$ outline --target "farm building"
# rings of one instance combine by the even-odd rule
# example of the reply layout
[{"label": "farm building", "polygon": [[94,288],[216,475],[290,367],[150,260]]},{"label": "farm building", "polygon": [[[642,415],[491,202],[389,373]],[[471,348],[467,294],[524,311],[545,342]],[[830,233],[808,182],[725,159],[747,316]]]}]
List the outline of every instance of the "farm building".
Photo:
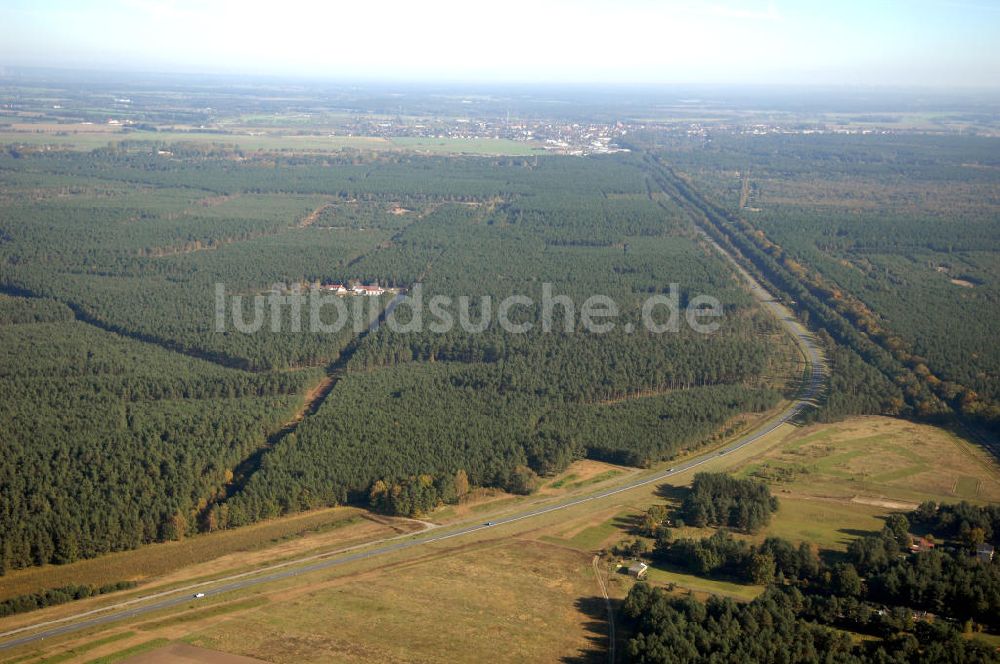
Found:
[{"label": "farm building", "polygon": [[349,292],[343,284],[336,283],[334,284],[325,284],[320,287],[321,289],[326,291],[335,293],[339,295],[347,294]]},{"label": "farm building", "polygon": [[351,286],[339,283],[320,284],[319,289],[326,292],[331,292],[340,295],[346,295],[350,294],[364,296],[376,296],[381,295],[386,292],[386,289],[377,285],[366,285],[358,284]]},{"label": "farm building", "polygon": [[633,561],[627,569],[628,574],[638,579],[643,579],[647,575],[648,569],[648,565],[640,561]]}]

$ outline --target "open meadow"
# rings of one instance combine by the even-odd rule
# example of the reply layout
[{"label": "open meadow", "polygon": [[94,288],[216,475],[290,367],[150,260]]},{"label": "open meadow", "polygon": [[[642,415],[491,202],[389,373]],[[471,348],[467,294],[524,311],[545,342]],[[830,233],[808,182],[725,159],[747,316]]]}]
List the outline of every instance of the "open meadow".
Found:
[{"label": "open meadow", "polygon": [[313,575],[309,584],[279,584],[252,596],[237,595],[209,605],[191,603],[166,615],[80,637],[64,645],[30,649],[5,662],[44,663],[114,661],[177,642],[272,662],[479,661],[488,656],[498,661],[558,661],[575,656],[581,661],[600,661],[607,636],[605,609],[589,554],[531,540],[478,541],[408,559],[393,559],[328,575]]},{"label": "open meadow", "polygon": [[897,419],[866,416],[832,424],[813,425],[794,432],[768,451],[756,457],[740,471],[741,475],[771,481],[775,491],[790,495],[804,495],[892,509],[906,509],[924,501],[991,503],[1000,502],[1000,471],[995,460],[986,452],[946,429]]},{"label": "open meadow", "polygon": [[600,615],[589,615],[596,607],[586,600],[599,593],[588,555],[545,544],[517,540],[489,545],[483,545],[383,570],[378,568],[362,574],[275,595],[269,604],[203,630],[193,623],[184,639],[196,645],[258,657],[271,662],[463,661],[478,662],[488,654],[493,661],[558,661],[564,657],[586,653],[605,634]]}]

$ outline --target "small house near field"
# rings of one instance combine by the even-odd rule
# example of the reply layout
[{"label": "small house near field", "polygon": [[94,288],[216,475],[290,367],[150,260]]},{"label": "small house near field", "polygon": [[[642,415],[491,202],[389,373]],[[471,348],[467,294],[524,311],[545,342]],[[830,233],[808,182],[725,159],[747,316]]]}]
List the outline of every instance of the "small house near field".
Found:
[{"label": "small house near field", "polygon": [[913,553],[917,553],[929,551],[935,548],[935,542],[934,542],[923,537],[917,537],[912,540],[910,547],[910,551]]},{"label": "small house near field", "polygon": [[627,569],[629,575],[637,579],[642,579],[646,577],[648,570],[648,565],[640,561],[633,561]]}]

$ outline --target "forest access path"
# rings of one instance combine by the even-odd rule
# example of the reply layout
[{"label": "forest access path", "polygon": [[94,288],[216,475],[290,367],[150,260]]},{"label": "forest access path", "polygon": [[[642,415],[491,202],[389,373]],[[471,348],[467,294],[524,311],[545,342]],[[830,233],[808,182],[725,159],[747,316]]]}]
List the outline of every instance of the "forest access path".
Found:
[{"label": "forest access path", "polygon": [[[64,617],[57,620],[33,624],[0,634],[0,651],[82,630],[101,626],[188,604],[192,601],[192,592],[203,594],[205,602],[214,597],[265,584],[298,577],[352,563],[410,550],[416,555],[420,549],[439,542],[466,537],[497,528],[497,537],[505,537],[503,526],[532,519],[662,482],[759,442],[774,430],[797,419],[800,414],[813,407],[825,383],[826,367],[824,358],[811,333],[797,321],[791,312],[773,296],[729,254],[702,231],[707,243],[731,264],[760,305],[773,315],[800,348],[806,365],[796,396],[779,412],[752,431],[721,447],[690,458],[668,469],[628,477],[624,483],[609,486],[590,494],[567,497],[547,504],[527,506],[520,510],[494,516],[492,520],[460,523],[452,526],[434,528],[414,535],[401,535],[355,547],[282,562],[256,570],[203,582]],[[491,515],[480,515],[480,519],[489,519]]]}]

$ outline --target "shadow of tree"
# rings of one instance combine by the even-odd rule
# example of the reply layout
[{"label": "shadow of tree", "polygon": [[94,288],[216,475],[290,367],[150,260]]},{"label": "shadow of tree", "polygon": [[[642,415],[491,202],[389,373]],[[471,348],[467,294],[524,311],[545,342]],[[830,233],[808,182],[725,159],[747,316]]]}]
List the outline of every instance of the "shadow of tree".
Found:
[{"label": "shadow of tree", "polygon": [[837,532],[856,538],[874,536],[879,534],[879,531],[874,531],[851,528],[842,528],[837,530]]},{"label": "shadow of tree", "polygon": [[619,515],[612,520],[614,526],[624,531],[631,536],[638,536],[642,534],[643,514],[639,513]]},{"label": "shadow of tree", "polygon": [[844,562],[849,562],[849,558],[847,552],[830,549],[820,549],[817,554],[821,562],[828,567]]},{"label": "shadow of tree", "polygon": [[[851,562],[846,551],[840,551],[831,549],[821,548],[818,553],[820,560],[827,565],[831,566],[837,563],[846,562]],[[836,531],[851,538],[852,540],[866,537],[877,536],[880,531],[874,530],[867,530],[852,528],[841,528]],[[877,517],[884,521],[884,516]]]},{"label": "shadow of tree", "polygon": [[[589,647],[573,655],[564,656],[560,661],[570,664],[588,664],[607,663],[609,658],[608,645],[608,621],[607,606],[604,598],[600,596],[591,596],[577,599],[574,607],[589,618],[584,626],[588,632],[588,639]],[[615,599],[610,599],[612,607],[615,616],[619,615],[621,602]],[[621,634],[618,633],[617,649],[621,649]],[[621,660],[621,653],[617,652],[616,660]]]},{"label": "shadow of tree", "polygon": [[690,488],[685,486],[676,486],[668,484],[662,484],[657,487],[655,492],[657,497],[670,501],[675,501],[679,504],[690,491]]}]

